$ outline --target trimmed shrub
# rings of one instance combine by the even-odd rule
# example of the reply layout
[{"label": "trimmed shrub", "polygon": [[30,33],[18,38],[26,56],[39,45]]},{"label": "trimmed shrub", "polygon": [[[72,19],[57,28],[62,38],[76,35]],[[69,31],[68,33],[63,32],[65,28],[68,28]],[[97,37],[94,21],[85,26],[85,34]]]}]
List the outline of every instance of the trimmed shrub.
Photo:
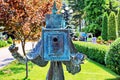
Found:
[{"label": "trimmed shrub", "polygon": [[105,62],[106,66],[118,74],[120,74],[120,38],[119,38],[116,40],[111,44],[109,49],[105,56]]},{"label": "trimmed shrub", "polygon": [[117,27],[116,29],[116,24],[115,13],[113,12],[111,12],[109,17],[108,26],[108,40],[115,40],[117,37],[116,31]]},{"label": "trimmed shrub", "polygon": [[84,54],[89,58],[101,64],[105,65],[104,58],[107,51],[109,47],[104,45],[96,44],[85,42],[75,41],[74,44],[77,50],[82,53]]},{"label": "trimmed shrub", "polygon": [[120,9],[118,9],[117,20],[117,27],[118,25],[117,29],[118,33],[118,37],[120,37]]},{"label": "trimmed shrub", "polygon": [[3,47],[7,46],[7,42],[6,42],[2,40],[0,40],[0,48]]},{"label": "trimmed shrub", "polygon": [[9,37],[7,41],[8,44],[12,44],[12,42],[13,42],[11,37]]},{"label": "trimmed shrub", "polygon": [[101,35],[103,40],[107,41],[108,39],[107,40],[108,32],[108,15],[109,14],[105,13],[103,18],[102,25],[102,34]]},{"label": "trimmed shrub", "polygon": [[103,41],[102,36],[98,36],[97,40],[101,40],[102,42],[102,39]]}]

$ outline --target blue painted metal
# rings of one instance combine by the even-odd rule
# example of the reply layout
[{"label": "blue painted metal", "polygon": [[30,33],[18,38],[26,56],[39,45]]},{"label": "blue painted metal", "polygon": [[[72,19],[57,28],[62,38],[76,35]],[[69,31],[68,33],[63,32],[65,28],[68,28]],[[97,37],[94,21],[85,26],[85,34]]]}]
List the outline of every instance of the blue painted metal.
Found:
[{"label": "blue painted metal", "polygon": [[69,30],[65,29],[46,29],[48,28],[42,30],[43,35],[42,33],[42,35],[43,43],[42,41],[43,45],[43,59],[47,61],[51,60],[54,61],[69,61],[70,59],[70,49],[69,40],[70,42],[69,37]]},{"label": "blue painted metal", "polygon": [[46,28],[65,28],[65,21],[62,16],[61,14],[47,14],[46,17]]},{"label": "blue painted metal", "polygon": [[55,2],[54,3],[52,10],[52,14],[47,14],[45,20],[46,18],[46,28],[65,28],[65,21],[62,15],[63,14],[56,14],[57,10]]},{"label": "blue painted metal", "polygon": [[62,15],[60,14],[56,14],[57,10],[55,2],[52,10],[52,14],[47,14],[46,17],[46,28],[42,29],[42,41],[43,49],[42,56],[43,60],[48,61],[70,61],[70,45],[68,44],[70,44],[69,40],[70,42],[69,38],[70,40],[69,34],[69,30],[67,29],[65,29],[65,20],[64,20]]}]

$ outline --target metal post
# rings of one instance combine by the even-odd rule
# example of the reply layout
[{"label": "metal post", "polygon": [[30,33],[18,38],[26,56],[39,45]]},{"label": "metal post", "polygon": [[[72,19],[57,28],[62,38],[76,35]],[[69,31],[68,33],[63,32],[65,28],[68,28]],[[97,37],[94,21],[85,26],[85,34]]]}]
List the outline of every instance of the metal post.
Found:
[{"label": "metal post", "polygon": [[62,62],[59,62],[55,61],[57,62],[51,61],[50,63],[50,67],[47,75],[46,80],[64,80],[64,74],[62,64]]}]

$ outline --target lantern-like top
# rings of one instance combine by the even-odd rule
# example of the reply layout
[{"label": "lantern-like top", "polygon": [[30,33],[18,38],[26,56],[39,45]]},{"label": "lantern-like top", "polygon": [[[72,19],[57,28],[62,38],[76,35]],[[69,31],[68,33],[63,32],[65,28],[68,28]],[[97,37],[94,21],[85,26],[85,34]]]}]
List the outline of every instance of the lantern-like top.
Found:
[{"label": "lantern-like top", "polygon": [[62,15],[60,14],[56,14],[57,10],[55,1],[52,9],[52,14],[47,14],[46,17],[46,28],[65,28],[65,20],[64,20]]}]

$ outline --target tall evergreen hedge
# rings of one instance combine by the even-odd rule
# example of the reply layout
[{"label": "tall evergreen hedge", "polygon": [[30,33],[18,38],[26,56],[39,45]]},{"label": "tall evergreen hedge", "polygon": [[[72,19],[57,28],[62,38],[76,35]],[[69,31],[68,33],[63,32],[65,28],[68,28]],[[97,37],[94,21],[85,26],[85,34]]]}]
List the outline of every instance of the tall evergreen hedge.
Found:
[{"label": "tall evergreen hedge", "polygon": [[108,14],[106,12],[103,17],[102,24],[102,31],[101,35],[103,40],[107,41],[108,39],[107,40],[108,32]]},{"label": "tall evergreen hedge", "polygon": [[117,20],[117,27],[118,25],[117,29],[118,33],[118,37],[120,37],[120,9],[118,9]]},{"label": "tall evergreen hedge", "polygon": [[115,13],[113,12],[111,12],[109,17],[108,24],[108,40],[115,40],[117,38],[116,31],[116,24]]}]

